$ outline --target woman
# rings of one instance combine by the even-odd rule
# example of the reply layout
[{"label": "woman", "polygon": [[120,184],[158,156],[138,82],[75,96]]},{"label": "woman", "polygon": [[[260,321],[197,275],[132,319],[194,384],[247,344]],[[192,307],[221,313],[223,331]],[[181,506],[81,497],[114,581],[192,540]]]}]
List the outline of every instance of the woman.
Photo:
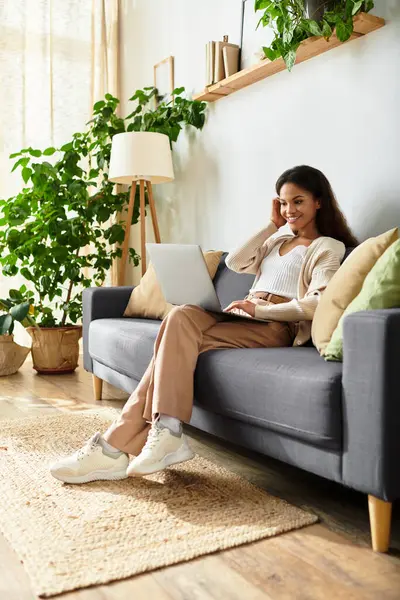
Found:
[{"label": "woman", "polygon": [[[298,166],[283,173],[276,183],[277,198],[273,199],[270,223],[236,251],[230,253],[226,260],[227,266],[237,272],[254,273],[256,277],[248,296],[231,304],[224,315],[217,315],[191,305],[175,307],[162,323],[155,343],[153,357],[140,383],[127,402],[120,416],[102,436],[98,431],[78,452],[52,465],[51,472],[55,478],[68,483],[82,483],[95,480],[123,479],[128,476],[142,476],[162,470],[171,465],[191,459],[194,455],[182,431],[182,422],[190,422],[193,402],[193,377],[199,353],[218,348],[241,348],[278,347],[305,344],[310,338],[312,320],[321,294],[343,259],[346,246],[356,246],[357,242],[340,210],[328,180],[319,170],[306,166]],[[258,320],[240,320],[230,318],[229,314],[243,311]],[[275,235],[287,222],[291,231],[282,235]],[[136,456],[129,465],[129,454]]]}]

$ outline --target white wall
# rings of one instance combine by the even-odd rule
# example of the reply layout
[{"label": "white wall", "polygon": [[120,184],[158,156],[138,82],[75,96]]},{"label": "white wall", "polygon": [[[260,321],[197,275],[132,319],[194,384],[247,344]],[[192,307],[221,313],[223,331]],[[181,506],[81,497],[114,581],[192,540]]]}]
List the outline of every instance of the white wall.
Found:
[{"label": "white wall", "polygon": [[[357,236],[363,239],[400,224],[400,0],[376,0],[373,14],[387,18],[387,25],[378,31],[296,66],[292,73],[282,72],[209,105],[207,121],[203,131],[182,134],[174,150],[175,182],[154,188],[163,242],[201,243],[204,248],[230,249],[257,230],[268,217],[276,179],[285,169],[298,164],[309,164],[322,170],[330,180],[343,210]],[[170,55],[175,56],[175,86],[185,86],[189,95],[204,88],[206,42],[229,34],[230,41],[238,43],[240,31],[241,0],[122,0],[123,14],[122,43],[122,107],[125,115],[129,107],[127,100],[137,88],[153,84],[153,64]],[[135,235],[135,247],[141,248]]]}]

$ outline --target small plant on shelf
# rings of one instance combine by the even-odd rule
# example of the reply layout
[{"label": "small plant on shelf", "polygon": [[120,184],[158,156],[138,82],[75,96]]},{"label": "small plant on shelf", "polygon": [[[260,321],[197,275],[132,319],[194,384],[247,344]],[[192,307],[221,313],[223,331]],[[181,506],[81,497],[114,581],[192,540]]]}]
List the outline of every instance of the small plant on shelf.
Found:
[{"label": "small plant on shelf", "polygon": [[[347,41],[353,33],[353,17],[361,12],[369,12],[374,6],[373,0],[330,0],[310,3],[305,0],[255,0],[255,11],[264,11],[257,26],[272,27],[274,34],[274,39],[268,47],[263,47],[264,55],[272,61],[282,57],[289,71],[293,68],[296,60],[296,53],[301,42],[312,36],[322,36],[328,41],[334,32],[341,42]],[[322,9],[323,14],[319,20],[307,17],[308,13],[311,17]],[[306,10],[308,4],[317,5],[317,10],[312,11]]]}]

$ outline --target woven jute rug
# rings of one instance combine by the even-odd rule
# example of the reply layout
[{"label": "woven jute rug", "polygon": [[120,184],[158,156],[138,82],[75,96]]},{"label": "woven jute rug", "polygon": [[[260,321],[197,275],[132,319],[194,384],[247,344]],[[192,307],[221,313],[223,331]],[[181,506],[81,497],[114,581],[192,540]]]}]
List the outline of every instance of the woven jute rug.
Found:
[{"label": "woven jute rug", "polygon": [[319,519],[257,488],[242,478],[201,457],[145,478],[135,478],[114,482],[94,482],[82,485],[68,485],[55,480],[48,471],[48,464],[59,457],[75,451],[96,431],[104,431],[119,412],[114,409],[97,409],[79,413],[0,421],[0,529],[22,561],[37,595],[46,597],[95,584],[102,584],[264,538],[315,523]]}]

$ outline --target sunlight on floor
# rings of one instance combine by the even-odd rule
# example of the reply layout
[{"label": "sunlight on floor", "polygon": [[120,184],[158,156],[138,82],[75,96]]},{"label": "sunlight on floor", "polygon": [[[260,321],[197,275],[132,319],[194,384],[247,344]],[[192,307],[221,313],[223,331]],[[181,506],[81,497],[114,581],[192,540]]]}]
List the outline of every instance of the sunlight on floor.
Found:
[{"label": "sunlight on floor", "polygon": [[39,399],[26,397],[12,396],[0,396],[0,402],[4,402],[11,403],[20,407],[29,406],[29,410],[38,408],[45,409],[52,409],[56,408],[62,411],[82,411],[95,408],[94,404],[83,402],[73,398],[69,399],[62,398],[42,397]]}]

